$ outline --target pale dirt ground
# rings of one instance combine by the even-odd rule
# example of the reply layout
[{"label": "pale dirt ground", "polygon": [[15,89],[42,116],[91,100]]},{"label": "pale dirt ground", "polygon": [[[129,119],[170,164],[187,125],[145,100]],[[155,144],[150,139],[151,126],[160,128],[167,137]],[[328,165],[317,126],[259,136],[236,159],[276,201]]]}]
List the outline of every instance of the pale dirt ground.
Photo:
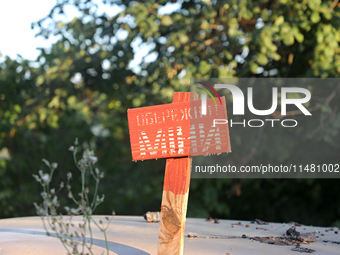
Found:
[{"label": "pale dirt ground", "polygon": [[[57,238],[46,235],[39,217],[27,217],[21,218],[4,219],[0,220],[0,255],[59,255],[66,254],[65,250],[60,242]],[[134,216],[114,216],[107,231],[110,254],[128,255],[143,254],[157,254],[158,232],[158,223],[147,223],[142,216],[138,217]],[[229,253],[232,255],[270,255],[274,254],[297,255],[302,254],[291,250],[295,246],[281,246],[266,244],[255,241],[240,238],[234,239],[218,239],[192,238],[185,237],[184,254],[189,255],[225,254]],[[237,220],[220,220],[220,224],[214,224],[214,221],[206,223],[205,219],[196,219],[188,218],[186,226],[186,235],[190,232],[209,234],[235,236],[240,236],[244,234],[248,236],[282,236],[291,225],[282,223],[271,223],[267,225],[252,224],[248,221],[240,221],[243,226],[231,225],[238,222]],[[328,228],[309,226],[296,227],[300,233],[309,232],[320,231],[320,236],[314,243],[301,245],[301,246],[315,250],[314,255],[340,255],[340,245],[329,242],[325,243],[323,240],[340,242],[340,233],[336,234],[332,231],[325,232]],[[97,255],[104,251],[105,243],[102,233],[93,225],[94,237],[93,253]],[[81,223],[81,217],[74,217],[75,224]],[[96,220],[102,219],[105,221],[103,216],[96,216]],[[265,228],[269,231],[255,229],[259,227]],[[246,224],[250,224],[250,227],[245,227]]]}]

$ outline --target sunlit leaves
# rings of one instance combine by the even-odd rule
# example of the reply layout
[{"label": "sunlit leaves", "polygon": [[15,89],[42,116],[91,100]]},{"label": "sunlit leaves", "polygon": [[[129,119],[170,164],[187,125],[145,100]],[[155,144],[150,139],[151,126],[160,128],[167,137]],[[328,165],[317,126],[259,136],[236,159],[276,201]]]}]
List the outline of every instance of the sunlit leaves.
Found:
[{"label": "sunlit leaves", "polygon": [[169,26],[173,24],[173,22],[170,16],[168,15],[164,15],[161,19],[161,24],[164,26]]},{"label": "sunlit leaves", "polygon": [[320,20],[321,19],[319,13],[316,11],[314,11],[311,16],[311,21],[314,23],[318,23]]}]

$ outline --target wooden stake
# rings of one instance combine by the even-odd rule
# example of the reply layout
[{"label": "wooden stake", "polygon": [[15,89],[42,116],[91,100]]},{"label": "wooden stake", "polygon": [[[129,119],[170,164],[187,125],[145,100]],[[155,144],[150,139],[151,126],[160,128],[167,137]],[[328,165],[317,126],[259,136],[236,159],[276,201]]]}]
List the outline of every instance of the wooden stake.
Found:
[{"label": "wooden stake", "polygon": [[183,158],[177,158],[167,159],[165,172],[163,194],[162,198],[161,215],[158,244],[158,255],[179,255],[183,254],[184,238],[185,225],[187,208],[188,197],[190,181],[191,163],[191,158],[187,157]]},{"label": "wooden stake", "polygon": [[[191,167],[192,159],[189,157],[184,157],[182,158],[170,158],[166,160],[166,164],[161,210],[161,215],[159,231],[158,246],[158,255],[183,255],[185,225],[187,209],[188,198],[190,182]],[[199,95],[188,92],[174,92],[173,103],[179,102],[183,102],[192,100],[197,100]]]}]

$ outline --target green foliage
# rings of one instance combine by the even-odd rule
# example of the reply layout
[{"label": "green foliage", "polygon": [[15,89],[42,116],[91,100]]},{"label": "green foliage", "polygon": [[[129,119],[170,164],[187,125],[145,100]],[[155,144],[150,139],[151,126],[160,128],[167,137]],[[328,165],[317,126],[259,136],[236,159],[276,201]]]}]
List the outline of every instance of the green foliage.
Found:
[{"label": "green foliage", "polygon": [[[331,8],[333,1],[297,1],[289,0],[271,1],[267,0],[253,1],[184,1],[177,11],[161,14],[158,10],[168,1],[103,1],[108,5],[120,7],[121,11],[115,17],[96,12],[96,4],[87,0],[59,0],[46,18],[32,25],[40,29],[39,36],[46,37],[56,35],[60,39],[49,49],[42,49],[37,61],[41,64],[36,67],[27,61],[6,59],[0,66],[0,145],[9,150],[11,160],[0,158],[0,217],[7,217],[34,214],[30,201],[36,200],[37,188],[31,181],[32,170],[40,167],[37,159],[42,157],[54,160],[64,158],[59,167],[67,173],[69,161],[65,155],[65,148],[76,137],[85,142],[79,147],[95,149],[101,159],[99,167],[108,174],[101,191],[106,191],[108,207],[97,208],[99,213],[108,213],[108,208],[116,208],[118,214],[142,214],[149,210],[159,210],[164,169],[163,160],[133,163],[131,159],[126,114],[128,108],[160,104],[171,102],[174,91],[189,91],[190,78],[259,77],[339,77],[340,69],[340,23],[338,6]],[[340,218],[339,199],[335,195],[338,190],[334,180],[201,180],[193,179],[191,185],[188,215],[242,218],[261,217],[277,221],[293,220],[308,223],[330,224]],[[232,135],[232,146],[245,153],[241,155],[231,155],[231,163],[235,164],[260,162],[264,158],[280,163],[289,158],[298,158],[299,152],[307,147],[317,162],[335,162],[339,154],[339,87],[321,87],[312,92],[318,97],[310,104],[317,109],[312,114],[319,117],[320,123],[309,122],[308,118],[299,120],[302,127],[308,127],[309,137],[303,136],[298,128],[288,134],[275,134],[267,130],[260,137],[262,147],[249,154],[259,135],[248,130],[238,131]],[[80,15],[69,22],[61,22],[58,17],[70,4],[79,10]],[[129,66],[138,48],[148,52],[138,67]],[[257,98],[267,98],[270,91],[262,90]],[[282,213],[290,203],[292,213]],[[334,199],[333,203],[326,199],[326,193]],[[61,175],[56,174],[55,180],[60,182]],[[301,210],[315,213],[301,214]],[[267,106],[262,102],[263,110]]]}]

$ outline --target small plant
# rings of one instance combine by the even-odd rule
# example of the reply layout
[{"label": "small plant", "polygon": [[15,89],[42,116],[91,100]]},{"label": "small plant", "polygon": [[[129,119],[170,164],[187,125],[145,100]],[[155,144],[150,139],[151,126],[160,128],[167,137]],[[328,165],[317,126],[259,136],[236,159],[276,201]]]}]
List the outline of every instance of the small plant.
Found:
[{"label": "small plant", "polygon": [[[91,223],[98,227],[105,237],[107,255],[109,254],[108,241],[107,242],[106,230],[110,223],[110,218],[106,217],[107,222],[104,227],[103,221],[96,222],[92,216],[97,206],[102,203],[104,199],[104,195],[100,198],[97,193],[100,181],[104,176],[104,172],[100,172],[98,168],[94,168],[94,165],[98,160],[93,151],[87,149],[83,153],[82,159],[78,161],[76,156],[78,151],[78,140],[76,139],[74,145],[68,149],[73,153],[74,163],[80,172],[81,178],[81,190],[76,197],[71,189],[71,183],[72,175],[69,171],[67,175],[67,181],[66,188],[68,192],[68,198],[72,200],[75,204],[75,208],[64,207],[69,217],[64,216],[57,211],[60,206],[58,195],[65,185],[62,181],[58,189],[52,188],[50,186],[54,172],[58,168],[58,163],[50,163],[43,158],[43,162],[49,167],[49,173],[44,173],[41,169],[38,175],[32,175],[38,181],[44,190],[41,194],[44,202],[40,205],[34,203],[37,213],[41,218],[47,235],[57,237],[62,243],[68,254],[92,254],[93,236]],[[86,175],[88,170],[96,183],[92,200],[89,197],[89,188],[86,184]],[[83,220],[81,224],[76,225],[72,223],[72,216],[81,215]],[[88,234],[89,238],[85,238]]]}]

